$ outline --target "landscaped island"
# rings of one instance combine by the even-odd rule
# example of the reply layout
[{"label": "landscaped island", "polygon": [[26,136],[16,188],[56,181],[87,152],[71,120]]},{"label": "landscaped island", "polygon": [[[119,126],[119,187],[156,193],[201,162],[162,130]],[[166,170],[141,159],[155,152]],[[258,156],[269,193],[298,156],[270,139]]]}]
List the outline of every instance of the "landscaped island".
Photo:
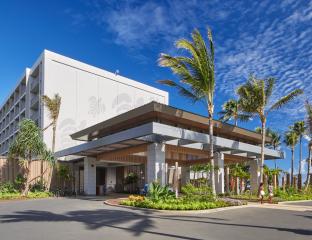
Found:
[{"label": "landscaped island", "polygon": [[192,184],[188,184],[182,188],[182,197],[176,198],[174,193],[169,190],[168,186],[162,187],[157,183],[153,183],[149,185],[147,196],[140,196],[130,195],[127,200],[123,200],[119,203],[122,205],[144,208],[164,210],[200,210],[217,208],[242,205],[247,204],[245,201],[236,200],[225,198],[214,198],[212,193],[211,188],[206,185],[202,185],[198,187],[193,186]]}]

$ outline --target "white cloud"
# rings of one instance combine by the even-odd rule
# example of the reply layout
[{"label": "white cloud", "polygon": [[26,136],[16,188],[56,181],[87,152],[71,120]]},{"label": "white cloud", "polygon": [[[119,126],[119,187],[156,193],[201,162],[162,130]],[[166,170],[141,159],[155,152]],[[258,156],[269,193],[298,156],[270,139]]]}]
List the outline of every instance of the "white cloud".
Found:
[{"label": "white cloud", "polygon": [[[258,1],[207,1],[191,0],[182,2],[178,0],[166,1],[136,1],[120,1],[113,3],[107,0],[88,1],[87,17],[96,23],[107,32],[111,33],[115,43],[137,51],[137,55],[143,56],[145,51],[155,48],[159,51],[174,53],[173,43],[177,38],[188,37],[193,27],[198,27],[202,30],[208,25],[213,28],[216,48],[217,94],[227,97],[232,97],[237,86],[245,82],[250,73],[254,73],[260,77],[276,76],[277,80],[274,95],[272,102],[296,88],[303,88],[306,94],[277,113],[271,116],[271,120],[283,119],[283,126],[278,121],[274,121],[272,127],[283,130],[292,122],[304,118],[303,100],[307,97],[309,98],[312,91],[312,43],[311,39],[312,33],[312,1],[305,1],[285,0],[281,2],[268,0]],[[79,24],[84,18],[80,14],[71,13]]]}]

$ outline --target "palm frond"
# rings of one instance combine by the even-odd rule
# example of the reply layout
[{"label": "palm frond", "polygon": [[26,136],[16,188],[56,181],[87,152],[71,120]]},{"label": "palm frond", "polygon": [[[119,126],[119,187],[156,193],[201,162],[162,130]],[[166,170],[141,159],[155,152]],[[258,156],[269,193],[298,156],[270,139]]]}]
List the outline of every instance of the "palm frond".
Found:
[{"label": "palm frond", "polygon": [[267,79],[266,80],[265,92],[266,102],[268,102],[268,100],[271,96],[272,95],[275,83],[275,79],[271,77]]},{"label": "palm frond", "polygon": [[292,100],[296,97],[302,94],[303,94],[303,90],[299,89],[297,89],[293,91],[292,92],[285,96],[280,99],[270,107],[269,111],[275,110],[279,109]]},{"label": "palm frond", "polygon": [[159,80],[158,83],[172,87],[175,87],[178,91],[179,94],[191,100],[193,103],[199,101],[200,99],[201,98],[197,96],[190,91],[185,88],[179,84],[178,84],[171,80]]}]

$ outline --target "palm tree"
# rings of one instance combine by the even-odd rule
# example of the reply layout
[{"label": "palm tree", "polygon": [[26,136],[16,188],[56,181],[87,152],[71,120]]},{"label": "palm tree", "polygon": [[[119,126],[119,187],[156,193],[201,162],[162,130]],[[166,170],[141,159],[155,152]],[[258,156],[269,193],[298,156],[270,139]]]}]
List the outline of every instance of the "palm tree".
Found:
[{"label": "palm tree", "polygon": [[212,194],[216,194],[215,188],[214,167],[214,161],[213,156],[214,152],[213,141],[213,125],[214,103],[215,81],[214,50],[214,45],[212,37],[212,33],[210,29],[208,29],[208,48],[205,42],[199,31],[196,29],[191,33],[192,40],[181,39],[176,42],[175,45],[178,49],[184,49],[190,54],[186,56],[172,56],[162,53],[159,59],[159,65],[163,67],[169,67],[173,73],[177,76],[180,81],[176,82],[172,80],[161,80],[160,83],[172,87],[176,88],[181,95],[191,99],[193,103],[200,101],[205,104],[208,112],[209,136],[209,157],[211,161],[212,169],[210,172],[211,176],[211,180]]},{"label": "palm tree", "polygon": [[243,122],[245,122],[249,120],[251,115],[243,113],[239,104],[237,100],[233,99],[231,99],[229,100],[223,104],[222,109],[223,110],[218,113],[220,116],[220,120],[224,122],[226,122],[232,119],[234,120],[234,125],[237,126],[239,120]]},{"label": "palm tree", "polygon": [[[270,144],[274,150],[278,149],[281,144],[281,136],[278,132],[271,130],[269,132],[269,136],[271,137],[271,141]],[[274,161],[275,169],[277,169],[277,167],[276,158]]]},{"label": "palm tree", "polygon": [[307,127],[307,136],[306,136],[309,141],[308,150],[308,163],[307,176],[305,184],[305,192],[308,188],[311,180],[310,178],[311,162],[312,154],[311,156],[312,150],[312,106],[307,100],[305,104],[307,115],[306,125]]},{"label": "palm tree", "polygon": [[295,147],[298,142],[298,137],[299,137],[295,131],[289,130],[291,131],[286,132],[285,136],[285,140],[284,141],[287,146],[290,147],[292,155],[291,164],[291,185],[293,186],[294,181],[293,183],[294,163],[294,153]]},{"label": "palm tree", "polygon": [[42,96],[42,100],[49,112],[51,123],[42,130],[44,131],[50,127],[51,125],[52,127],[52,149],[51,147],[53,154],[55,151],[55,145],[57,122],[59,115],[61,103],[61,97],[58,95],[60,94],[55,94],[53,98],[49,98],[48,96],[44,95]]},{"label": "palm tree", "polygon": [[265,144],[266,128],[266,123],[268,114],[273,111],[279,109],[289,102],[297,96],[304,92],[298,88],[287,95],[282,97],[272,105],[268,108],[269,101],[274,89],[275,83],[275,78],[258,79],[257,80],[255,76],[251,75],[246,83],[238,88],[237,92],[239,96],[239,102],[241,106],[243,111],[249,114],[256,115],[260,118],[262,132],[261,157],[260,180],[262,183],[263,179],[264,151]]},{"label": "palm tree", "polygon": [[29,119],[24,119],[20,124],[20,130],[14,142],[10,146],[9,150],[9,154],[8,154],[10,158],[18,158],[19,164],[24,168],[26,182],[25,180],[25,186],[22,192],[22,195],[27,195],[31,184],[35,180],[42,176],[38,176],[31,179],[31,164],[34,159],[37,158],[53,163],[54,159],[53,154],[49,151],[48,151],[46,146],[42,138],[41,131],[33,121]]},{"label": "palm tree", "polygon": [[303,121],[298,121],[294,123],[293,128],[292,126],[293,131],[295,131],[299,137],[299,146],[300,150],[299,161],[299,168],[298,172],[301,177],[301,171],[302,173],[301,169],[302,155],[302,139],[306,130],[305,122]]}]

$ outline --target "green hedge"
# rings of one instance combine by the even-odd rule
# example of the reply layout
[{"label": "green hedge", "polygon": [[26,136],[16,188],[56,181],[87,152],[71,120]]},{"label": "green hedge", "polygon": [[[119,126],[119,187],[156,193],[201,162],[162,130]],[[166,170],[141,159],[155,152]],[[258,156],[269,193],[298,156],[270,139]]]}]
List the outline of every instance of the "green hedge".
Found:
[{"label": "green hedge", "polygon": [[52,197],[53,195],[52,193],[48,192],[29,192],[27,196],[23,196],[19,193],[14,193],[0,192],[0,200],[5,200],[22,199],[34,199],[43,198]]},{"label": "green hedge", "polygon": [[197,201],[189,202],[176,199],[166,201],[162,201],[154,202],[148,199],[144,199],[146,200],[140,201],[123,200],[120,204],[123,205],[136,207],[163,210],[200,210],[217,208],[230,206],[231,205],[222,201],[201,202]]}]

